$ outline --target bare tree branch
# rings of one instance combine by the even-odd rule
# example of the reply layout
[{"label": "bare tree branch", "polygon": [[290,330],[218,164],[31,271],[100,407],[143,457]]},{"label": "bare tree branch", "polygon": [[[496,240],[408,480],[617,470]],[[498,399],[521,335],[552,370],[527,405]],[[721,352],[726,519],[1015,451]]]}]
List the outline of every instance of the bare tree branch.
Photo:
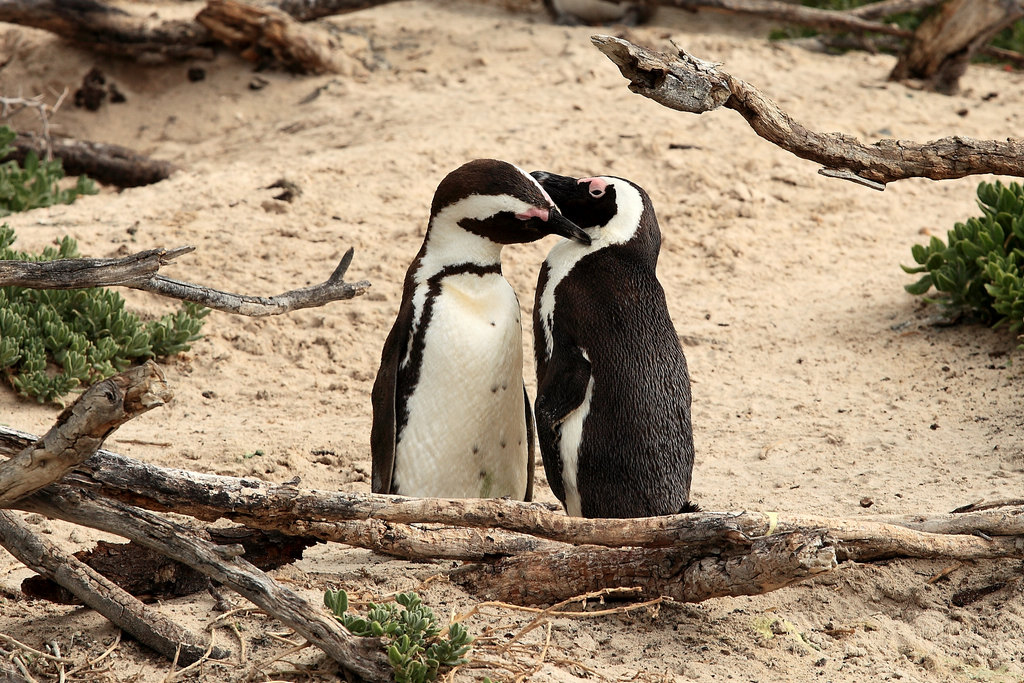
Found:
[{"label": "bare tree branch", "polygon": [[[155,610],[148,607],[97,572],[32,531],[30,527],[10,512],[0,510],[0,543],[19,560],[38,573],[56,582],[140,642],[168,659],[178,658],[180,664],[189,665],[205,655],[206,647],[199,636],[183,628]],[[214,647],[210,656],[220,659],[230,656],[230,652]]]},{"label": "bare tree branch", "polygon": [[903,13],[915,12],[935,6],[946,0],[882,0],[847,10],[845,11],[852,15],[864,19],[872,20]]},{"label": "bare tree branch", "polygon": [[171,400],[173,394],[164,380],[163,373],[153,361],[144,364],[94,384],[57,417],[57,422],[44,437],[11,459],[0,462],[0,507],[9,507],[11,503],[59,479],[69,470],[93,455],[108,435],[125,422]]},{"label": "bare tree branch", "polygon": [[354,248],[348,250],[328,280],[317,285],[289,291],[275,296],[263,297],[231,293],[165,277],[157,273],[158,269],[180,255],[195,250],[190,245],[169,250],[159,249],[148,250],[120,259],[64,259],[44,262],[0,261],[0,286],[16,286],[39,289],[75,289],[100,286],[124,286],[196,303],[221,311],[256,317],[281,314],[300,309],[321,306],[333,301],[350,299],[363,293],[371,286],[367,280],[349,284],[343,280],[354,255]]},{"label": "bare tree branch", "polygon": [[883,140],[871,145],[864,145],[851,136],[838,133],[817,133],[795,121],[759,90],[721,70],[718,65],[698,59],[680,49],[678,56],[657,52],[611,36],[596,35],[591,40],[620,70],[630,82],[629,89],[672,109],[699,114],[724,106],[740,113],[757,134],[797,156],[824,164],[821,174],[848,179],[875,189],[884,189],[885,183],[912,177],[923,177],[939,180],[989,173],[1024,177],[1024,141],[1013,139],[1002,141],[985,141],[957,136],[922,144],[909,141]]},{"label": "bare tree branch", "polygon": [[709,10],[727,13],[740,13],[777,21],[833,31],[873,32],[890,35],[909,36],[910,32],[899,27],[873,21],[849,11],[837,11],[814,8],[772,0],[655,0],[657,4],[691,10]]},{"label": "bare tree branch", "polygon": [[377,639],[354,637],[320,606],[312,605],[292,590],[282,586],[240,556],[243,551],[241,546],[217,546],[199,537],[189,529],[146,511],[91,495],[71,487],[55,484],[50,487],[20,500],[18,504],[20,508],[109,532],[127,538],[195,568],[211,578],[228,586],[291,628],[324,651],[345,669],[366,680],[383,682],[390,680],[391,671]]}]

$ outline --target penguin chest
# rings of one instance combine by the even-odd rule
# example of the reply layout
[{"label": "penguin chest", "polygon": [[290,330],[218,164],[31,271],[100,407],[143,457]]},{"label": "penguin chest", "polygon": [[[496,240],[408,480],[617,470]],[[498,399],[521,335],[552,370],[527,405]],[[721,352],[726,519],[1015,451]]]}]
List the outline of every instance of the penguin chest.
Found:
[{"label": "penguin chest", "polygon": [[398,437],[395,458],[394,479],[402,495],[441,497],[526,497],[528,450],[522,374],[522,338],[519,305],[511,286],[499,274],[466,274],[444,277],[438,293],[424,302],[423,350],[419,378],[408,399],[407,422]]}]

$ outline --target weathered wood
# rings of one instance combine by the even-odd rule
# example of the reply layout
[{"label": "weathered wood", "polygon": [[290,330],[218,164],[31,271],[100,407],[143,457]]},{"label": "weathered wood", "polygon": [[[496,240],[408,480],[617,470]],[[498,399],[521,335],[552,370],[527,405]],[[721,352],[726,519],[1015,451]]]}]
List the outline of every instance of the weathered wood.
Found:
[{"label": "weathered wood", "polygon": [[914,12],[929,8],[944,2],[946,0],[882,0],[846,10],[850,14],[865,19],[878,19],[898,14]]},{"label": "weathered wood", "polygon": [[[158,552],[133,542],[119,543],[99,541],[93,549],[75,553],[74,557],[132,595],[147,601],[160,600],[184,596],[207,590],[210,585],[208,577],[189,566],[173,560]],[[285,535],[277,532],[249,529],[242,527],[210,528],[205,532],[211,542],[220,546],[240,544],[244,550],[245,558],[262,571],[268,571],[300,559],[305,549],[317,543],[316,539]],[[42,575],[26,578],[20,586],[25,595],[64,604],[79,604],[78,598]]]},{"label": "weathered wood", "polygon": [[396,1],[394,0],[276,0],[272,5],[299,21],[305,22],[328,16],[360,10]]},{"label": "weathered wood", "polygon": [[143,510],[95,496],[68,486],[54,485],[20,500],[19,508],[122,536],[193,567],[209,577],[224,584],[254,603],[324,651],[346,670],[369,681],[386,681],[390,679],[391,670],[377,639],[354,637],[320,606],[311,604],[293,591],[280,585],[240,556],[241,546],[218,546],[198,536],[188,528]]},{"label": "weathered wood", "polygon": [[[32,531],[30,527],[9,511],[0,511],[0,543],[19,560],[34,571],[58,584],[140,642],[170,660],[176,659],[180,664],[187,665],[199,660],[206,652],[206,646],[200,636],[180,626],[157,611],[148,607],[97,572]],[[230,652],[215,647],[209,656],[220,659],[230,656]]]},{"label": "weathered wood", "polygon": [[74,289],[99,286],[125,286],[199,304],[221,311],[255,317],[283,314],[298,309],[321,306],[333,301],[350,299],[365,293],[370,286],[368,281],[345,282],[344,277],[353,258],[354,249],[348,250],[330,277],[323,283],[267,297],[231,293],[165,277],[156,271],[180,255],[193,251],[194,247],[185,246],[169,250],[157,249],[145,251],[120,259],[66,259],[42,262],[0,261],[0,286],[17,286],[41,289]]},{"label": "weathered wood", "polygon": [[193,21],[169,21],[154,25],[149,19],[136,16],[96,0],[1,0],[0,5],[0,21],[28,26],[50,31],[75,44],[108,55],[152,62],[191,58],[212,59],[213,53],[209,45],[211,38],[205,28]]},{"label": "weathered wood", "polygon": [[682,602],[697,602],[718,597],[766,593],[831,570],[837,566],[836,548],[825,535],[813,531],[787,533],[758,539],[742,550],[734,548],[708,555],[690,552],[687,548],[608,548],[593,546],[577,546],[554,552],[530,553],[504,559],[492,565],[470,565],[451,572],[452,580],[471,592],[486,599],[529,605],[554,603],[582,593],[606,588],[631,587],[639,589],[639,597],[646,599],[667,596]]},{"label": "weathered wood", "polygon": [[[1018,508],[937,517],[931,533],[917,529],[927,528],[929,517],[917,515],[898,518],[858,518],[843,520],[790,513],[753,512],[735,513],[694,513],[631,520],[571,518],[543,504],[496,499],[425,499],[364,493],[311,491],[250,478],[228,477],[160,467],[102,450],[66,476],[64,482],[127,503],[161,511],[173,511],[209,521],[225,518],[253,528],[271,529],[358,545],[360,536],[371,539],[382,532],[358,527],[332,524],[370,519],[395,524],[424,524],[501,530],[576,545],[717,548],[748,544],[751,538],[792,531],[824,530],[836,540],[839,559],[869,560],[897,557],[980,559],[1024,557],[1024,510]],[[16,453],[35,437],[0,426],[0,453]],[[492,555],[499,554],[501,544],[513,545],[512,539],[498,537],[478,545],[473,552]],[[408,537],[441,542],[446,530],[434,529],[426,536],[410,531]],[[475,536],[465,535],[459,543],[468,549]],[[972,535],[976,531],[995,537],[990,540]]]},{"label": "weathered wood", "polygon": [[852,180],[876,189],[884,189],[885,183],[913,177],[922,177],[938,180],[981,174],[1024,176],[1024,141],[1015,138],[1003,141],[979,140],[958,136],[922,143],[886,139],[867,146],[850,136],[838,133],[818,133],[795,121],[759,90],[722,70],[718,65],[698,59],[680,49],[678,56],[660,53],[611,36],[596,35],[591,40],[620,70],[629,81],[629,89],[672,109],[700,114],[723,106],[739,112],[758,135],[799,157],[823,164],[820,173]]},{"label": "weathered wood", "polygon": [[976,52],[1002,29],[1024,16],[1024,4],[1019,0],[949,0],[934,14],[926,19],[917,29],[909,47],[901,56],[889,76],[891,80],[919,79],[926,88],[945,93],[957,92],[959,80]]},{"label": "weathered wood", "polygon": [[171,400],[173,395],[165,381],[161,369],[149,360],[144,365],[133,368],[95,384],[87,390],[70,406],[61,413],[56,423],[44,437],[11,459],[0,462],[0,507],[10,507],[13,502],[59,479],[69,470],[95,453],[106,437],[118,427],[134,417]]},{"label": "weathered wood", "polygon": [[12,159],[22,163],[29,152],[33,152],[40,158],[46,158],[50,154],[61,161],[66,175],[71,176],[85,175],[98,182],[123,188],[152,184],[168,178],[177,168],[169,162],[153,159],[122,146],[110,144],[59,137],[46,138],[20,133],[11,144],[13,151],[5,160]]},{"label": "weathered wood", "polygon": [[314,25],[300,23],[283,11],[272,7],[256,7],[232,0],[209,0],[207,5],[195,19],[221,41],[241,54],[243,58],[258,63],[272,59],[290,70],[300,73],[342,73],[344,69],[334,56],[334,40],[327,32]]},{"label": "weathered wood", "polygon": [[77,289],[120,285],[129,286],[146,282],[158,272],[159,268],[170,263],[178,256],[194,251],[195,247],[187,246],[169,250],[161,248],[147,250],[118,259],[88,258],[64,259],[49,261],[0,261],[0,286],[13,286],[40,289]]}]

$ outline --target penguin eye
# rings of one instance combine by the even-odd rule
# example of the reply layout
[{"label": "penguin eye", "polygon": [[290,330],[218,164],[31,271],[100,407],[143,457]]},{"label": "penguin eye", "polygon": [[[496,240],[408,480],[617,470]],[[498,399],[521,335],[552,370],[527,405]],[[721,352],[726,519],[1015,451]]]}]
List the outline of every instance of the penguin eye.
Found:
[{"label": "penguin eye", "polygon": [[605,187],[592,187],[589,190],[590,197],[599,198],[605,195]]}]

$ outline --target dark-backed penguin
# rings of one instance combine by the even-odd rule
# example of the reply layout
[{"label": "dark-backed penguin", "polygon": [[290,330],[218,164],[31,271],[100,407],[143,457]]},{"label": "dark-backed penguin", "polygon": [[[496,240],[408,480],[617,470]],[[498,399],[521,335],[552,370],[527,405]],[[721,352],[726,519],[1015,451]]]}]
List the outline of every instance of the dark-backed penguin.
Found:
[{"label": "dark-backed penguin", "polygon": [[616,177],[572,178],[541,172],[533,173],[566,216],[588,232],[592,241],[589,245],[564,240],[553,246],[540,272],[534,311],[534,335],[538,389],[535,410],[538,438],[549,484],[569,515],[589,517],[638,517],[671,514],[697,509],[688,502],[694,456],[691,421],[691,390],[686,360],[667,308],[665,294],[655,274],[662,234],[648,193],[630,181]]},{"label": "dark-backed penguin", "polygon": [[648,2],[640,1],[592,0],[543,0],[545,8],[556,22],[563,25],[604,25],[617,23],[634,26],[647,22],[653,14],[655,8]]},{"label": "dark-backed penguin", "polygon": [[434,195],[424,242],[407,272],[398,317],[383,347],[381,363],[372,391],[373,417],[371,436],[373,492],[422,497],[509,497],[525,501],[532,498],[534,450],[532,412],[523,381],[521,320],[518,298],[502,274],[500,257],[503,244],[531,242],[552,233],[589,243],[588,235],[562,216],[540,184],[524,171],[506,162],[483,158],[461,166],[442,179]]}]

